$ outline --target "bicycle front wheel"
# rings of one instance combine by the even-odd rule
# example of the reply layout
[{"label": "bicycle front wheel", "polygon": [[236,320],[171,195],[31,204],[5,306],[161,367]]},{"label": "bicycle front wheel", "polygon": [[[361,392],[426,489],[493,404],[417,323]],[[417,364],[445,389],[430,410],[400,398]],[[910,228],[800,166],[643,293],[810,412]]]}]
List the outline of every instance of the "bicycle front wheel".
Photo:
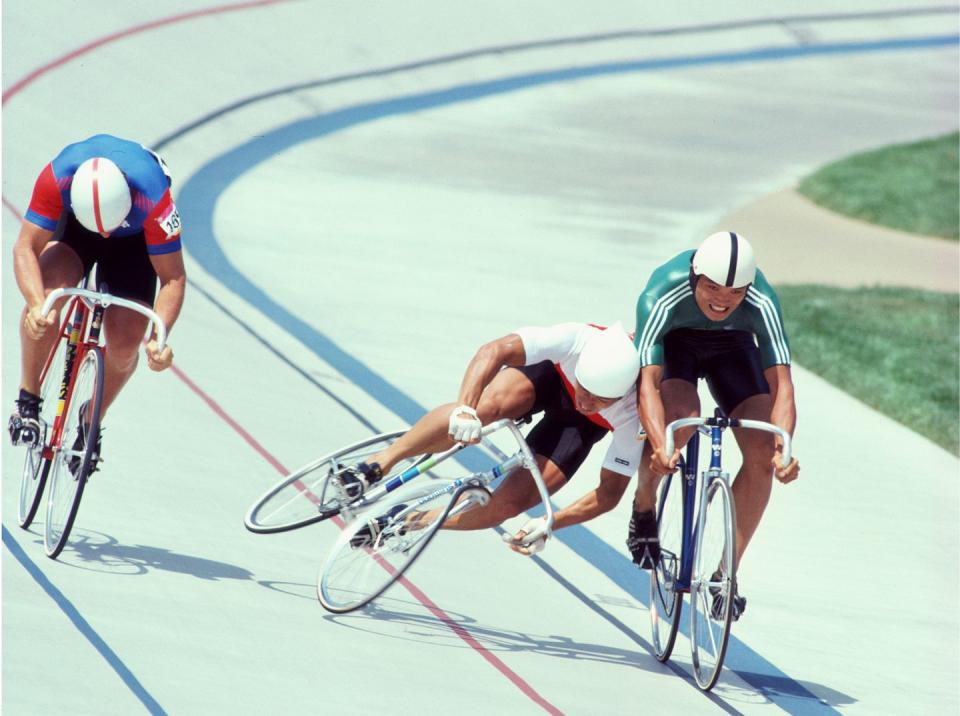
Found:
[{"label": "bicycle front wheel", "polygon": [[[283,478],[255,502],[245,515],[244,523],[248,530],[258,533],[273,533],[295,529],[327,519],[340,513],[343,506],[330,480],[344,468],[352,466],[385,449],[407,431],[403,430],[373,436],[324,456]],[[429,455],[421,455],[398,462],[392,473],[400,472],[426,459]]]},{"label": "bicycle front wheel", "polygon": [[708,690],[714,686],[720,674],[729,638],[732,618],[732,597],[736,589],[735,531],[735,517],[733,497],[728,483],[723,479],[714,479],[708,488],[702,527],[695,544],[694,577],[691,586],[691,621],[690,625],[693,668],[696,680],[701,689]]},{"label": "bicycle front wheel", "polygon": [[44,539],[46,554],[55,559],[64,548],[75,520],[87,478],[93,466],[92,459],[98,441],[103,395],[103,356],[99,347],[92,347],[84,356],[77,369],[67,397],[67,402],[63,418],[62,442],[52,460]]},{"label": "bicycle front wheel", "polygon": [[682,533],[683,511],[683,474],[675,473],[664,477],[658,489],[657,518],[661,556],[650,577],[650,612],[653,644],[656,658],[663,663],[669,658],[676,640],[683,602],[683,594],[676,589],[680,574],[680,567],[683,538]]},{"label": "bicycle front wheel", "polygon": [[[50,460],[43,458],[43,451],[49,447],[58,404],[58,391],[63,381],[68,340],[61,327],[61,335],[53,347],[42,374],[40,396],[43,402],[39,415],[42,433],[37,445],[27,448],[21,480],[18,513],[18,524],[26,530],[32,522],[41,503],[45,484],[50,470]],[[65,317],[65,322],[70,322],[70,314]]]},{"label": "bicycle front wheel", "polygon": [[325,609],[335,613],[349,612],[364,606],[380,595],[403,575],[427,546],[445,520],[451,508],[465,492],[453,482],[444,485],[426,484],[398,490],[382,499],[348,525],[337,540],[321,570],[318,581],[318,598]]}]

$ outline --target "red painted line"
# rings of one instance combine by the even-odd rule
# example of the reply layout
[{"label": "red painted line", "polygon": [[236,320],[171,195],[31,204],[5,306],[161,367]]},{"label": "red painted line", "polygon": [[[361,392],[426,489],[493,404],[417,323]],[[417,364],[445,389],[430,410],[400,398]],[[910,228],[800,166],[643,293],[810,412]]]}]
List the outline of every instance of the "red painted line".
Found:
[{"label": "red painted line", "polygon": [[17,220],[22,222],[23,217],[20,213],[12,204],[6,197],[2,197],[2,203],[17,219]]},{"label": "red painted line", "polygon": [[127,37],[164,26],[212,15],[286,2],[291,0],[251,0],[247,2],[212,7],[180,14],[134,26],[103,37],[80,47],[34,70],[11,86],[2,96],[2,105],[44,74],[100,47]]},{"label": "red painted line", "polygon": [[[402,577],[398,581],[408,592],[439,620],[454,632],[458,637],[479,654],[492,666],[503,675],[523,693],[549,713],[555,716],[561,716],[562,712],[544,698],[524,680],[452,618],[420,589],[406,578]],[[222,419],[242,437],[247,443],[282,475],[289,474],[285,467],[274,457],[215,401],[182,371],[174,365],[170,369],[183,382]],[[346,525],[338,516],[332,519],[341,530]]]},{"label": "red painted line", "polygon": [[210,407],[212,411],[238,433],[248,444],[282,475],[290,474],[288,470],[247,431],[235,420],[211,397],[198,386],[175,365],[172,365],[170,369],[182,381],[204,402]]},{"label": "red painted line", "polygon": [[[79,48],[36,69],[10,87],[3,95],[0,104],[4,104],[38,78],[84,54],[111,42],[158,27],[204,16],[285,2],[290,0],[254,0],[250,2],[215,7],[174,16],[129,28],[102,38]],[[501,660],[481,644],[462,626],[456,622],[415,585],[404,577],[397,581],[416,599],[467,644],[532,700],[550,714],[562,716],[562,712],[537,693],[529,684],[513,671]],[[179,368],[174,364],[170,370],[183,382],[249,445],[283,476],[290,472],[246,430]],[[22,216],[4,195],[1,200],[4,206],[22,221]],[[341,530],[345,524],[338,518],[334,519]]]}]

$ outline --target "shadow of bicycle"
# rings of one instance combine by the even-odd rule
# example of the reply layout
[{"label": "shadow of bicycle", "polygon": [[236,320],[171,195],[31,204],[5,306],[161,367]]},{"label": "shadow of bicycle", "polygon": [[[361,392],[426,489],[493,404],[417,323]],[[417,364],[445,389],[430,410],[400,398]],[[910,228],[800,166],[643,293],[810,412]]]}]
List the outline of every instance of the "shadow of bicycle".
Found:
[{"label": "shadow of bicycle", "polygon": [[[344,627],[373,633],[390,638],[446,645],[452,648],[469,648],[459,635],[465,631],[489,651],[504,653],[535,653],[550,657],[615,665],[682,678],[696,688],[689,666],[672,660],[662,664],[654,658],[652,645],[633,631],[625,635],[637,644],[638,649],[625,649],[607,645],[578,641],[562,635],[536,635],[482,624],[466,614],[445,609],[445,618],[422,612],[422,606],[415,602],[398,598],[382,597],[358,612],[340,615],[325,615],[326,620]],[[713,692],[702,695],[723,711],[738,714],[736,703],[770,703],[781,704],[793,700],[799,709],[812,706],[842,706],[856,703],[857,699],[823,685],[810,682],[800,682],[778,675],[737,672],[741,678],[748,677],[749,686],[744,687],[723,678]]]},{"label": "shadow of bicycle", "polygon": [[58,560],[62,564],[79,569],[123,575],[140,575],[157,570],[188,575],[207,580],[215,581],[228,579],[241,580],[253,580],[253,573],[241,567],[201,557],[178,553],[169,549],[144,545],[124,544],[106,534],[89,530],[74,530],[69,543]]},{"label": "shadow of bicycle", "polygon": [[326,620],[345,627],[396,639],[448,645],[452,648],[470,648],[459,636],[466,632],[490,652],[509,653],[513,652],[536,653],[558,658],[614,664],[656,672],[663,672],[667,669],[655,660],[650,653],[579,641],[560,635],[537,635],[484,625],[466,614],[443,610],[449,619],[419,612],[423,607],[417,603],[395,598],[383,597],[359,611],[340,615],[328,614]]}]

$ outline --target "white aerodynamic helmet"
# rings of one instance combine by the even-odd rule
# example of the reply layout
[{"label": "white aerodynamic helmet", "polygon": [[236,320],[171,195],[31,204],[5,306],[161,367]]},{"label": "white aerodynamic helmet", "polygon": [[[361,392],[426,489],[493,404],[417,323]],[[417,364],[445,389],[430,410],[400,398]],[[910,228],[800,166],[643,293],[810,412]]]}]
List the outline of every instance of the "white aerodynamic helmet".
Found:
[{"label": "white aerodynamic helmet", "polygon": [[733,232],[718,232],[707,237],[694,254],[691,270],[694,275],[704,275],[716,283],[726,287],[740,288],[753,283],[756,273],[756,263],[753,249],[746,239]]},{"label": "white aerodynamic helmet", "polygon": [[70,191],[72,209],[78,221],[89,231],[100,233],[110,233],[120,226],[130,211],[132,202],[130,189],[122,172],[111,160],[101,157],[96,157],[87,160],[80,165],[74,175]]},{"label": "white aerodynamic helmet", "polygon": [[605,330],[599,331],[589,337],[579,357],[575,370],[575,377],[582,387],[597,397],[608,399],[615,399],[624,396],[632,387],[636,381],[640,370],[640,359],[637,351],[621,324],[618,322]]}]

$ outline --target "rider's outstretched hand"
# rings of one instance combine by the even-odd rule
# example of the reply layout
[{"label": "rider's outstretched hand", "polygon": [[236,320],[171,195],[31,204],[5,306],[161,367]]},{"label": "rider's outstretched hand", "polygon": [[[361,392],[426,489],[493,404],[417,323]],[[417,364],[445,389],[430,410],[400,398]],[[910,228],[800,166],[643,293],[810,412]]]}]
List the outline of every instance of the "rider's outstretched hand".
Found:
[{"label": "rider's outstretched hand", "polygon": [[158,351],[158,342],[154,339],[149,341],[146,345],[145,350],[149,367],[155,371],[163,371],[171,366],[173,359],[173,352],[169,345],[165,345],[163,351]]},{"label": "rider's outstretched hand", "polygon": [[34,340],[40,339],[49,327],[55,323],[56,317],[56,310],[52,309],[45,317],[42,313],[42,305],[36,305],[29,308],[26,313],[24,321],[24,326],[29,337]]},{"label": "rider's outstretched hand", "polygon": [[512,550],[526,556],[531,556],[543,550],[546,542],[546,521],[544,517],[530,519],[511,539],[504,535],[505,541]]},{"label": "rider's outstretched hand", "polygon": [[788,465],[784,466],[783,461],[782,449],[778,447],[773,457],[772,462],[776,479],[785,484],[793,481],[799,477],[799,462],[795,457],[791,457],[791,461]]},{"label": "rider's outstretched hand", "polygon": [[469,444],[473,444],[480,441],[482,426],[475,409],[467,405],[461,405],[452,410],[449,420],[449,435],[455,441]]}]

